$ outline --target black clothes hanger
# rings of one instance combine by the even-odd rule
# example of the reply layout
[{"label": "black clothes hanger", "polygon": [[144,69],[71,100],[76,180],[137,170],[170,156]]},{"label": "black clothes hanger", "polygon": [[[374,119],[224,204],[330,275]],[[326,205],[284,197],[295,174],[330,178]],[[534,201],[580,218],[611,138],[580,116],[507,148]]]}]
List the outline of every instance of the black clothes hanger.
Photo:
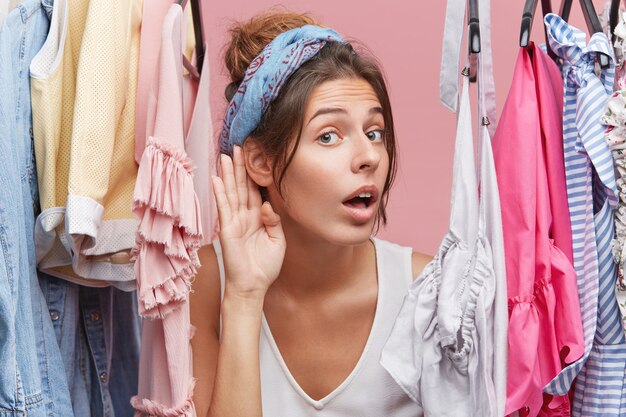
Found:
[{"label": "black clothes hanger", "polygon": [[468,19],[469,32],[468,39],[469,61],[470,74],[469,75],[469,80],[472,84],[477,81],[477,57],[474,55],[480,53],[481,49],[480,24],[479,21],[478,0],[468,0],[469,10],[467,17]]},{"label": "black clothes hanger", "polygon": [[201,0],[192,0],[191,7],[192,5],[192,16],[194,23],[194,31],[196,42],[195,48],[196,48],[196,65],[199,73],[201,73],[204,59],[205,51],[205,42],[203,30],[201,7]]},{"label": "black clothes hanger", "polygon": [[470,53],[480,53],[481,46],[480,31],[478,13],[478,0],[469,0],[469,12],[468,16],[469,36],[468,40],[469,49]]},{"label": "black clothes hanger", "polygon": [[611,3],[609,15],[609,24],[612,41],[613,44],[616,39],[614,32],[619,20],[620,0],[611,0]]},{"label": "black clothes hanger", "polygon": [[571,11],[572,1],[573,0],[563,0],[561,3],[560,7],[559,14],[563,20],[568,21],[569,15]]},{"label": "black clothes hanger", "polygon": [[[194,27],[194,34],[196,42],[195,44],[196,56],[196,66],[194,67],[184,55],[183,57],[183,65],[192,75],[199,79],[201,74],[205,51],[204,37],[202,23],[201,5],[200,4],[202,0],[191,0],[192,16]],[[184,9],[189,0],[178,0],[178,4]]]},{"label": "black clothes hanger", "polygon": [[[523,11],[521,24],[519,45],[522,47],[527,47],[530,40],[531,29],[537,5],[537,0],[526,0]],[[547,33],[547,30],[544,26],[544,33],[547,52],[551,59],[556,60],[557,58],[555,53],[551,49],[549,45]],[[551,12],[551,0],[541,0],[542,8],[542,15],[544,16]]]},{"label": "black clothes hanger", "polygon": [[[580,0],[581,6],[588,30],[591,34],[599,32],[603,32],[603,29],[594,6],[592,0]],[[564,0],[561,2],[560,13],[561,18],[567,22],[571,10],[572,0]],[[606,54],[600,53],[598,57],[601,68],[608,68],[609,66],[610,58]]]}]

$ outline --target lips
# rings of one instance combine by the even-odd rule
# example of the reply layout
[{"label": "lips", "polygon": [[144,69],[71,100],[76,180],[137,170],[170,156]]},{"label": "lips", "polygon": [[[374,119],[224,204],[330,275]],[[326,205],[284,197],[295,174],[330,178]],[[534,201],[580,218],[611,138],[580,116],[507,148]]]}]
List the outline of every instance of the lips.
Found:
[{"label": "lips", "polygon": [[376,203],[378,199],[378,191],[376,187],[371,185],[361,187],[348,196],[342,203],[353,218],[353,219],[359,223],[364,223],[369,221],[375,215],[376,209]]}]

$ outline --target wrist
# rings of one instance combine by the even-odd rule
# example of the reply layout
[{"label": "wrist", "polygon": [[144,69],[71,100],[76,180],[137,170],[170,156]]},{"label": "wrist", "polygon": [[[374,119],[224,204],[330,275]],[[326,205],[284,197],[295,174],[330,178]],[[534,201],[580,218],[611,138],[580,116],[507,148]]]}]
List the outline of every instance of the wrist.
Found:
[{"label": "wrist", "polygon": [[[227,273],[227,278],[225,282],[225,290],[224,295],[227,295],[235,299],[240,299],[244,301],[254,302],[263,301],[266,293],[268,289],[262,279],[254,280],[246,279],[248,280],[238,279],[228,279],[229,277]],[[256,281],[254,282],[248,282],[250,281]]]},{"label": "wrist", "polygon": [[246,291],[241,291],[231,288],[227,284],[222,302],[222,311],[228,310],[240,313],[256,315],[262,313],[265,294],[266,291],[262,290]]}]

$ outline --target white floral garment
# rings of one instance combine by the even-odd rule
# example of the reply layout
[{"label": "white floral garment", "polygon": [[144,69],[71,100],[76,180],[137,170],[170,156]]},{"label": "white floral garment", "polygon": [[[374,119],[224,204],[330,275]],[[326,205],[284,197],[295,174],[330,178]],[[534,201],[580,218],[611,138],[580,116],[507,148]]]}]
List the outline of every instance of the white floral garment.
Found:
[{"label": "white floral garment", "polygon": [[626,281],[625,277],[626,249],[626,65],[624,65],[623,58],[626,54],[626,13],[622,13],[619,23],[615,29],[616,39],[614,45],[617,60],[615,86],[615,91],[607,103],[606,111],[602,118],[602,123],[607,124],[606,139],[612,153],[616,175],[616,180],[619,196],[619,204],[615,214],[615,237],[613,241],[613,254],[618,267],[618,276],[616,290],[616,294],[621,314],[623,327],[626,333]]}]

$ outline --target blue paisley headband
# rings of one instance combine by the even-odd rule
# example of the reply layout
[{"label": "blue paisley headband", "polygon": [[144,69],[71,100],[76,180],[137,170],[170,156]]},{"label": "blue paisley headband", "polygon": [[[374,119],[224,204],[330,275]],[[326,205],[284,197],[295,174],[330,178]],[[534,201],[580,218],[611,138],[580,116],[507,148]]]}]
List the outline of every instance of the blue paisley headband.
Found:
[{"label": "blue paisley headband", "polygon": [[230,102],[225,115],[223,127],[220,137],[220,149],[222,153],[232,154],[232,150],[235,145],[242,145],[245,140],[255,129],[270,104],[277,96],[286,79],[302,65],[310,59],[329,41],[344,42],[340,35],[331,29],[321,27],[313,25],[307,25],[281,33],[266,46],[262,52],[251,62],[237,91]]}]

